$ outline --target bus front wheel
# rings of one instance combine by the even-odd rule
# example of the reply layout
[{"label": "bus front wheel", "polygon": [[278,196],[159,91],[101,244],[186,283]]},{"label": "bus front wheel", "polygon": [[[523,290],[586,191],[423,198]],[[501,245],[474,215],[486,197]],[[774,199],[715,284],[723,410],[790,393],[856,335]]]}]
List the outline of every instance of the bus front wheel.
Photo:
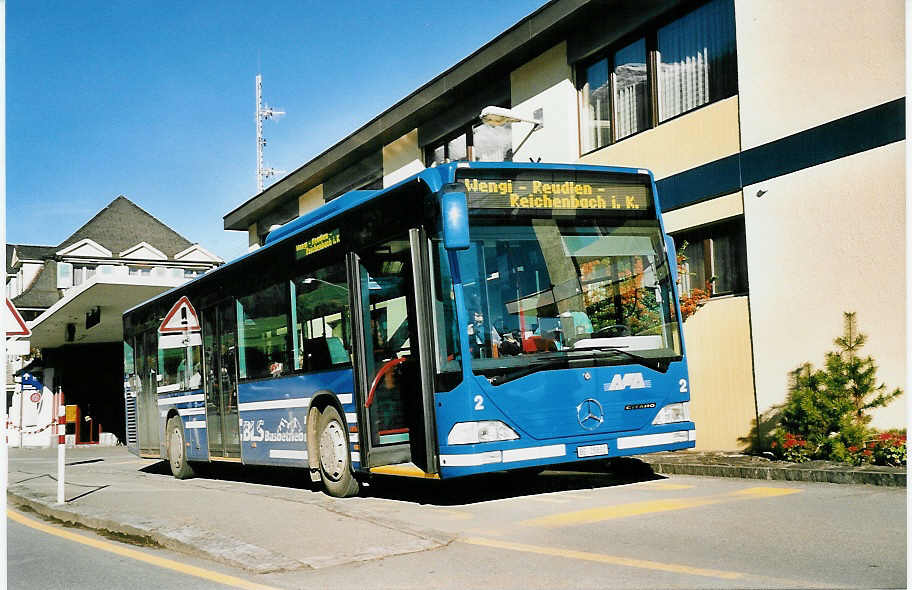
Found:
[{"label": "bus front wheel", "polygon": [[184,434],[181,419],[177,416],[173,416],[167,423],[167,442],[168,458],[171,470],[175,478],[180,479],[186,479],[192,477],[195,472],[188,462],[185,450],[186,446]]},{"label": "bus front wheel", "polygon": [[321,474],[324,486],[328,494],[335,497],[348,497],[358,495],[359,485],[355,478],[351,465],[351,458],[347,424],[335,407],[330,405],[323,410],[320,416],[317,439]]}]

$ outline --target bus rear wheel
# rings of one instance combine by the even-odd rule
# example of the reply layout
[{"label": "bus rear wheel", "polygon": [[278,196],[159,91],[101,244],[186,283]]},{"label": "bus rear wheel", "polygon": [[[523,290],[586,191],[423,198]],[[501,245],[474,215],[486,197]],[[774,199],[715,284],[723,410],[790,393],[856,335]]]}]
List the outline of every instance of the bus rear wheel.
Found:
[{"label": "bus rear wheel", "polygon": [[335,497],[349,497],[357,495],[360,487],[354,475],[352,468],[347,424],[341,417],[335,407],[330,405],[325,408],[320,415],[317,438],[320,468],[323,484],[328,494]]},{"label": "bus rear wheel", "polygon": [[181,420],[178,416],[174,416],[167,421],[167,443],[168,459],[172,473],[176,479],[186,479],[191,477],[195,474],[192,467],[188,462],[185,450],[186,444]]}]

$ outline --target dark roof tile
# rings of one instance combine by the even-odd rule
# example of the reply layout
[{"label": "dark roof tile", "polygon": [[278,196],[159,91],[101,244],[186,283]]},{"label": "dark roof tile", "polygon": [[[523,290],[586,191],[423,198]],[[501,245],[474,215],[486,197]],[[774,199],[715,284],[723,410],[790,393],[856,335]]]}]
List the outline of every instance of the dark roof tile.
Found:
[{"label": "dark roof tile", "polygon": [[18,309],[32,308],[49,308],[61,298],[56,286],[57,277],[56,276],[56,261],[48,261],[41,270],[27,290],[12,300],[14,304]]},{"label": "dark roof tile", "polygon": [[191,246],[191,242],[173,230],[125,197],[119,196],[70,236],[55,249],[58,251],[87,238],[107,248],[116,257],[122,252],[143,241],[158,249],[170,258]]}]

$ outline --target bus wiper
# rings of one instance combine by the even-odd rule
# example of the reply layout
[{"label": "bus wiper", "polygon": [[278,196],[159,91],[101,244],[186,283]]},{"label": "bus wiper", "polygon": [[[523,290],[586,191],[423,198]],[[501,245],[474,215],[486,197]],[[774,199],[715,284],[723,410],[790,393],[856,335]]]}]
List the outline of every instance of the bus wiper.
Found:
[{"label": "bus wiper", "polygon": [[568,366],[568,357],[562,354],[558,356],[540,357],[536,359],[529,365],[504,374],[496,376],[490,379],[490,383],[496,386],[528,375],[544,369],[562,366],[564,367]]},{"label": "bus wiper", "polygon": [[664,373],[668,366],[668,360],[664,358],[655,358],[645,357],[625,350],[621,347],[615,346],[602,346],[583,347],[575,350],[584,351],[606,352],[618,354],[626,357],[648,368]]}]

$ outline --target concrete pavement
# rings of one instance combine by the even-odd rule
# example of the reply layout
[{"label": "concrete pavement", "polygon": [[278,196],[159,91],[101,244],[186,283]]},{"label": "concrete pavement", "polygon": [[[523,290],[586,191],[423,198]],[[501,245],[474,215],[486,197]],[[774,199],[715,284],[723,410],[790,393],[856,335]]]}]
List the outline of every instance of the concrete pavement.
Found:
[{"label": "concrete pavement", "polygon": [[[9,498],[12,505],[24,506],[45,516],[104,532],[129,536],[134,542],[149,543],[202,557],[257,574],[312,569],[432,550],[448,545],[457,537],[417,515],[407,523],[390,516],[371,500],[369,487],[363,497],[340,500],[324,495],[318,484],[311,484],[307,474],[296,470],[248,468],[232,464],[211,467],[212,476],[176,481],[163,461],[136,458],[123,448],[67,448],[66,504],[56,506],[56,449],[9,449]],[[668,453],[618,461],[618,471],[628,471],[627,481],[642,481],[660,478],[654,473],[680,473],[805,481],[829,481],[905,485],[905,469],[834,469],[828,465],[795,466],[734,454]],[[437,503],[435,482],[401,483],[406,497],[418,488],[418,503]],[[452,496],[468,501],[475,485],[467,481]],[[869,481],[856,474],[878,474]],[[441,496],[442,506],[451,503]],[[843,473],[837,478],[826,473]]]},{"label": "concrete pavement", "polygon": [[66,449],[65,505],[56,505],[56,449],[10,449],[8,497],[12,505],[25,506],[39,514],[104,532],[130,536],[134,542],[153,543],[256,573],[263,573],[322,567],[433,549],[447,544],[452,539],[446,535],[373,521],[363,508],[364,498],[337,500],[310,488],[309,477],[304,472],[267,470],[263,477],[282,484],[266,487],[243,480],[256,478],[238,469],[219,470],[218,479],[199,478],[181,481],[172,478],[166,464],[159,461],[136,458],[122,447]]}]

